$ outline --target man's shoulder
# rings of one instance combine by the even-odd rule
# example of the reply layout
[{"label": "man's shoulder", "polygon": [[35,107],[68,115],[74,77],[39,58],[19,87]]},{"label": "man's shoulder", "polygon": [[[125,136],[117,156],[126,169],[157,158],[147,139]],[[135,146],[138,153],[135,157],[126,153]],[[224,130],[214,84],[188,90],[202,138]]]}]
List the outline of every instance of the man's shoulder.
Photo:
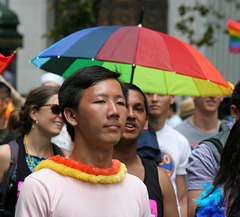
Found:
[{"label": "man's shoulder", "polygon": [[192,150],[189,159],[189,164],[197,165],[201,167],[201,165],[205,164],[206,163],[212,166],[214,165],[218,165],[218,163],[214,156],[214,155],[210,147],[207,145],[203,143],[200,143],[196,148]]},{"label": "man's shoulder", "polygon": [[184,120],[178,125],[173,129],[177,130],[178,132],[185,131],[186,131],[186,128],[191,128],[191,124],[190,123],[189,118],[188,118]]},{"label": "man's shoulder", "polygon": [[157,138],[158,138],[158,142],[160,145],[161,147],[161,144],[165,144],[164,146],[170,147],[175,148],[173,147],[178,147],[178,150],[181,152],[189,151],[190,153],[190,145],[186,137],[180,133],[176,130],[166,124],[162,130],[158,135]]},{"label": "man's shoulder", "polygon": [[[148,191],[147,187],[142,180],[138,178],[138,177],[131,174],[126,174],[126,175],[125,179],[121,182],[120,181],[118,189],[121,189],[121,191],[129,192],[130,195],[133,195],[138,198],[144,198],[147,194],[148,196]],[[114,187],[115,185],[116,184],[111,185]],[[142,202],[142,199],[141,200]]]},{"label": "man's shoulder", "polygon": [[188,173],[188,190],[202,190],[203,188],[202,184],[205,183],[212,183],[217,172],[218,168],[218,164],[216,160],[213,155],[213,154],[208,146],[204,144],[200,144],[191,152],[186,169]]},{"label": "man's shoulder", "polygon": [[42,183],[47,182],[50,180],[54,180],[59,178],[60,174],[52,170],[47,168],[44,168],[40,170],[30,174],[27,178],[30,178]]},{"label": "man's shoulder", "polygon": [[136,176],[128,173],[127,172],[126,176],[123,181],[124,182],[128,184],[131,183],[131,185],[135,185],[140,187],[141,188],[145,188],[145,186],[142,180]]},{"label": "man's shoulder", "polygon": [[196,148],[192,150],[191,155],[194,156],[192,155],[199,156],[205,155],[204,156],[208,155],[206,156],[210,155],[211,151],[211,149],[206,144],[202,143],[200,144],[196,147]]},{"label": "man's shoulder", "polygon": [[[31,174],[27,177],[40,181],[39,182],[45,183],[49,182],[52,183],[52,180],[56,180],[56,179],[60,180],[60,179],[62,180],[66,178],[68,179],[67,177],[71,178],[72,177],[62,175],[55,171],[47,168],[44,168]],[[142,181],[137,177],[128,173],[127,172],[125,179],[122,179],[128,182],[135,183],[142,185]]]},{"label": "man's shoulder", "polygon": [[178,139],[185,141],[189,142],[188,141],[187,138],[181,133],[177,130],[174,128],[173,128],[170,126],[166,124],[165,124],[164,128],[166,128],[164,130],[168,131],[170,134]]},{"label": "man's shoulder", "polygon": [[218,163],[220,162],[221,154],[226,142],[230,132],[232,126],[230,122],[226,121],[222,121],[219,130],[219,132],[215,135],[206,139],[202,140],[199,145],[200,148],[205,146],[200,146],[202,145],[206,145],[208,148],[213,154],[215,158]]}]

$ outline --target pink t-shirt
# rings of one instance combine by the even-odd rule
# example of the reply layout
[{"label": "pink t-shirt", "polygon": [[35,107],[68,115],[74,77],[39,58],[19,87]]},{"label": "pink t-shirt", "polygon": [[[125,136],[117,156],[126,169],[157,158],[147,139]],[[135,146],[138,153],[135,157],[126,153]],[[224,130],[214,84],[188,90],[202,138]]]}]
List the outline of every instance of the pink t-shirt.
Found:
[{"label": "pink t-shirt", "polygon": [[22,187],[17,205],[16,213],[16,217],[77,217],[97,217],[151,217],[147,190],[142,181],[133,175],[127,174],[124,180],[118,183],[112,184],[95,184],[81,181],[65,176],[59,174],[49,169],[43,169],[32,174],[26,178]]}]

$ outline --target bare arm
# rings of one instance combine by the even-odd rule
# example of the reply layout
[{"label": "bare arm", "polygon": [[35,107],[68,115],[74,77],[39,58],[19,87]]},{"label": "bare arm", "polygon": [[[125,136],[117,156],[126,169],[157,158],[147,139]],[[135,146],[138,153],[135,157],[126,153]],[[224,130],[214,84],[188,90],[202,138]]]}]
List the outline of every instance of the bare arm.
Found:
[{"label": "bare arm", "polygon": [[195,212],[198,204],[194,201],[192,200],[194,199],[198,199],[201,193],[201,190],[190,190],[192,191],[188,191],[188,217],[193,217],[195,216]]},{"label": "bare arm", "polygon": [[176,181],[177,191],[177,195],[180,207],[181,217],[187,217],[187,197],[186,190],[185,175],[176,175]]},{"label": "bare arm", "polygon": [[0,148],[0,184],[2,184],[2,182],[6,173],[7,173],[8,169],[10,165],[11,155],[11,151],[9,145],[1,145]]},{"label": "bare arm", "polygon": [[207,183],[212,183],[217,172],[218,168],[218,164],[215,158],[214,157],[212,152],[209,147],[203,144],[199,144],[196,149],[193,150],[189,158],[189,161],[187,166],[188,178],[188,217],[194,217],[195,215],[195,211],[197,207],[197,203],[191,199],[198,199],[200,195],[203,188],[202,184]]},{"label": "bare arm", "polygon": [[162,168],[158,167],[159,182],[161,187],[163,199],[164,213],[164,217],[179,217],[177,206],[176,198],[174,190],[170,179]]}]

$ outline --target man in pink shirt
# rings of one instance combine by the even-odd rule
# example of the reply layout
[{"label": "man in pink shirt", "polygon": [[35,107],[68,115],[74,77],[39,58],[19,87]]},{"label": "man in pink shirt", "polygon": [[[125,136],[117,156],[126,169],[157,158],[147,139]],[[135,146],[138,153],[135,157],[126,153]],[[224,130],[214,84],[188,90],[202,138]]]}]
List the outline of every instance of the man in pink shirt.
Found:
[{"label": "man in pink shirt", "polygon": [[126,174],[127,170],[124,164],[117,160],[112,160],[113,146],[119,141],[126,123],[127,114],[125,89],[117,79],[119,74],[99,66],[92,66],[78,70],[66,79],[60,88],[59,99],[63,118],[66,123],[68,131],[74,143],[74,147],[71,155],[67,158],[56,156],[41,162],[36,169],[37,171],[26,178],[23,185],[18,202],[16,212],[17,217],[28,217],[32,216],[37,217],[71,217],[75,216],[92,217],[118,217],[122,216],[141,217],[150,217],[150,210],[147,189],[140,179],[130,174]]}]

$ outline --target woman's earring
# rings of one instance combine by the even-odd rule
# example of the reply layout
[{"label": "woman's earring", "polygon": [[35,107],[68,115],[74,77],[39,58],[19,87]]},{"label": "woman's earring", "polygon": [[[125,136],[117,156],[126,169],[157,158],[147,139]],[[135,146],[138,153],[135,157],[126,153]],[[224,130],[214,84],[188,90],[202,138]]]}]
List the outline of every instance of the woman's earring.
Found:
[{"label": "woman's earring", "polygon": [[35,121],[36,125],[38,125],[38,120]]}]

